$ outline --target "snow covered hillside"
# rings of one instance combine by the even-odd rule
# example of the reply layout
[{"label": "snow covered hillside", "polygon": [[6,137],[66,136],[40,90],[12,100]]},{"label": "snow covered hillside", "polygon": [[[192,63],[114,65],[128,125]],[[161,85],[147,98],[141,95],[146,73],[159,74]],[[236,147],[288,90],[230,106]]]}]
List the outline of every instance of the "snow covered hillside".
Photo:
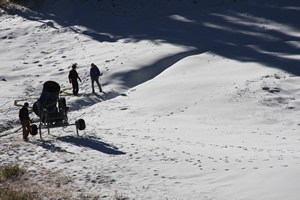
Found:
[{"label": "snow covered hillside", "polygon": [[[115,1],[115,6],[109,1],[86,0],[60,1],[45,0],[44,5],[36,8],[36,12],[2,10],[0,18],[0,89],[1,93],[0,100],[0,159],[1,165],[16,163],[28,170],[32,186],[29,190],[38,191],[47,198],[69,198],[98,197],[102,199],[116,199],[121,196],[125,199],[208,199],[214,200],[233,199],[253,200],[280,199],[299,200],[300,194],[298,180],[300,176],[300,130],[299,124],[300,112],[300,21],[300,2],[296,0],[233,1],[229,0],[195,0],[191,1],[173,0],[129,0]],[[77,70],[82,80],[78,96],[69,95],[65,97],[70,108],[68,115],[71,122],[83,117],[88,127],[77,136],[73,127],[51,129],[51,136],[43,130],[43,141],[37,136],[29,138],[29,142],[23,142],[21,130],[14,133],[20,126],[18,115],[19,107],[13,105],[16,99],[20,105],[26,101],[32,105],[40,95],[45,81],[52,80],[58,82],[63,90],[71,87],[67,77],[73,63],[79,64]],[[91,63],[95,63],[102,71],[101,82],[104,93],[92,93],[89,72]],[[50,194],[44,191],[43,184],[49,190],[60,191]],[[37,124],[38,117],[32,112],[31,116]]]}]

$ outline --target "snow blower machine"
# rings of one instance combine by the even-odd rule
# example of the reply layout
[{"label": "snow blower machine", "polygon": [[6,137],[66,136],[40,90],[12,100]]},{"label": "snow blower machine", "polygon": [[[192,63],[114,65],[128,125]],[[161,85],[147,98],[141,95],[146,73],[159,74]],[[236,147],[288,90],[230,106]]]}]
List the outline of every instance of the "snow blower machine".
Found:
[{"label": "snow blower machine", "polygon": [[66,104],[66,98],[59,98],[60,90],[60,85],[53,81],[48,81],[44,83],[42,93],[40,97],[33,105],[33,110],[36,115],[39,116],[40,120],[38,127],[36,126],[32,126],[32,134],[35,135],[37,134],[37,129],[39,129],[40,138],[42,139],[42,133],[41,129],[48,129],[48,134],[50,134],[50,128],[65,127],[75,125],[76,127],[76,132],[79,136],[78,130],[84,130],[86,126],[83,119],[76,120],[74,124],[70,124],[68,121],[67,113],[69,109]]}]

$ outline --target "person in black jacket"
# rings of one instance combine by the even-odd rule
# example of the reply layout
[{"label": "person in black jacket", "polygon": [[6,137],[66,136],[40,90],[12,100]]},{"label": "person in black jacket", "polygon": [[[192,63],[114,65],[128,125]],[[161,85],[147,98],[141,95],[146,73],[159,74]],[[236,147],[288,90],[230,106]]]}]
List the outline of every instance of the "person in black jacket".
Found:
[{"label": "person in black jacket", "polygon": [[95,91],[94,88],[94,84],[95,80],[97,84],[98,85],[100,93],[101,92],[103,92],[101,86],[101,84],[99,82],[100,72],[99,68],[93,63],[91,65],[90,71],[90,75],[92,83],[92,93],[96,92]]},{"label": "person in black jacket", "polygon": [[21,122],[23,131],[23,139],[24,141],[28,141],[28,136],[31,131],[30,122],[29,114],[28,109],[29,104],[27,102],[23,104],[25,105],[20,109],[19,114],[19,118]]},{"label": "person in black jacket", "polygon": [[79,76],[78,75],[78,74],[76,70],[76,64],[73,64],[72,66],[72,70],[70,72],[68,77],[70,82],[71,84],[72,82],[73,92],[73,93],[75,96],[78,95],[79,90],[77,78],[78,80],[79,78],[80,82],[82,82]]}]

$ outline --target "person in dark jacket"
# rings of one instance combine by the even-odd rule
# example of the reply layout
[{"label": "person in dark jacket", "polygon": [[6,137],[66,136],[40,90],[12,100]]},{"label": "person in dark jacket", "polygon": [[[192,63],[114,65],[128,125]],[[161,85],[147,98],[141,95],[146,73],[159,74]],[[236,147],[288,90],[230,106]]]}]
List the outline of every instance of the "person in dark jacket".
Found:
[{"label": "person in dark jacket", "polygon": [[70,72],[68,77],[69,79],[69,81],[72,85],[73,89],[73,93],[75,96],[78,95],[79,90],[77,78],[78,80],[79,78],[80,82],[82,82],[79,76],[78,75],[77,71],[76,70],[76,64],[73,64],[72,66],[72,70]]},{"label": "person in dark jacket", "polygon": [[93,94],[95,92],[94,87],[94,82],[96,81],[97,84],[99,88],[99,91],[102,92],[102,90],[101,86],[99,82],[100,71],[98,67],[93,63],[92,62],[90,70],[90,74],[92,85],[92,90]]},{"label": "person in dark jacket", "polygon": [[19,114],[19,118],[21,122],[23,131],[23,139],[24,141],[28,141],[28,136],[31,131],[30,122],[29,114],[28,109],[29,104],[27,102],[23,104],[25,105],[20,109]]}]

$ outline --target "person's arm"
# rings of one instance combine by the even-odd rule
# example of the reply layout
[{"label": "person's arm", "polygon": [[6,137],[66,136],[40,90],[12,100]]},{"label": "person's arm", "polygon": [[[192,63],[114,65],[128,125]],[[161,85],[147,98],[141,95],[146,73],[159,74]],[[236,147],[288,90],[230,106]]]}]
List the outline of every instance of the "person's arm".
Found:
[{"label": "person's arm", "polygon": [[70,84],[72,82],[71,79],[71,72],[70,72],[68,77]]},{"label": "person's arm", "polygon": [[79,81],[82,82],[80,77],[79,76],[77,72],[76,73],[77,79],[81,80]]},{"label": "person's arm", "polygon": [[98,67],[97,68],[97,79],[99,79],[100,75],[100,71]]}]

